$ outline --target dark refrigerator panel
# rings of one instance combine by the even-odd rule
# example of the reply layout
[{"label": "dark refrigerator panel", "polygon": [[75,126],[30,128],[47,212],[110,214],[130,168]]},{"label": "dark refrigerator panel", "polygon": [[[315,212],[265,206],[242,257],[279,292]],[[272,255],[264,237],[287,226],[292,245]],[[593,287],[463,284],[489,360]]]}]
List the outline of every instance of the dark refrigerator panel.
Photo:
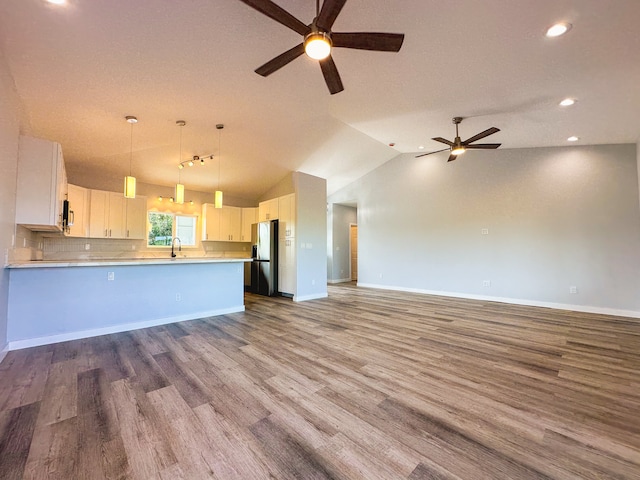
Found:
[{"label": "dark refrigerator panel", "polygon": [[252,226],[253,260],[251,267],[251,292],[254,293],[269,296],[273,296],[277,294],[278,290],[277,271],[278,257],[277,245],[278,247],[278,220],[273,220],[269,222],[260,222]]}]

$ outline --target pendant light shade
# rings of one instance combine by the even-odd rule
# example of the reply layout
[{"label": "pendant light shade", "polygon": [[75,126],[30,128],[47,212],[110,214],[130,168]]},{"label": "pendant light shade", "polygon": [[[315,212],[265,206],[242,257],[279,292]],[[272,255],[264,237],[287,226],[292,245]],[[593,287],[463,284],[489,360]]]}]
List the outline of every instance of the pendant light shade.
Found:
[{"label": "pendant light shade", "polygon": [[124,177],[124,197],[127,198],[132,198],[132,199],[136,197],[136,178],[131,175],[132,166],[133,138],[133,125],[137,123],[138,119],[134,116],[126,116],[125,118],[127,122],[131,124],[130,146],[130,150],[129,175]]},{"label": "pendant light shade", "polygon": [[179,204],[183,204],[184,202],[184,185],[179,183],[175,185],[175,203]]},{"label": "pendant light shade", "polygon": [[214,204],[215,208],[222,208],[223,206],[223,192],[219,190],[216,190],[215,193],[214,200]]},{"label": "pendant light shade", "polygon": [[124,181],[124,197],[127,198],[135,198],[136,196],[136,178],[132,176],[125,176]]}]

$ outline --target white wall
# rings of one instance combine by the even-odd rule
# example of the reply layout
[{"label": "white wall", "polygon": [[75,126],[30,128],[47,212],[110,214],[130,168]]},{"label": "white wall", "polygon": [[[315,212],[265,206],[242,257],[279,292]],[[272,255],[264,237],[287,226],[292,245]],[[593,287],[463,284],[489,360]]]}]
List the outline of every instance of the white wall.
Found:
[{"label": "white wall", "polygon": [[[473,151],[448,164],[445,153],[417,159],[408,154],[399,156],[330,197],[329,203],[356,201],[358,206],[359,246],[359,285],[479,298],[491,298],[511,302],[640,316],[640,217],[636,145],[603,145],[595,146],[484,151]],[[577,286],[577,294],[570,294],[570,286]],[[490,286],[482,286],[485,280],[491,281]]]},{"label": "white wall", "polygon": [[294,171],[293,180],[296,196],[296,209],[297,213],[296,224],[296,278],[297,286],[294,301],[308,300],[327,296],[327,265],[326,261],[327,243],[327,212],[326,181],[321,178]]},{"label": "white wall", "polygon": [[335,204],[331,204],[328,209],[328,273],[328,279],[329,283],[333,283],[350,281],[350,226],[357,223],[357,208]]},{"label": "white wall", "polygon": [[[17,164],[19,133],[19,103],[13,80],[10,74],[2,51],[0,49],[0,253],[2,257],[2,265],[5,265],[5,256],[12,247],[12,238],[15,233],[15,203]],[[4,356],[7,342],[9,271],[3,268],[0,274],[0,362]]]}]

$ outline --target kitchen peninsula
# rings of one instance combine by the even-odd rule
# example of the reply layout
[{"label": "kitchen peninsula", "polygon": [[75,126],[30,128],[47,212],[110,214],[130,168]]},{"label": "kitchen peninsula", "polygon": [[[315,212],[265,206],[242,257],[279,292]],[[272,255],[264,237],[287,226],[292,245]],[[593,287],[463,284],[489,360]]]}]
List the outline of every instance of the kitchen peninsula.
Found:
[{"label": "kitchen peninsula", "polygon": [[8,335],[10,350],[117,332],[228,313],[244,311],[244,262],[250,262],[251,258],[142,258],[127,260],[52,261],[28,261],[9,264],[10,285],[8,303]]}]

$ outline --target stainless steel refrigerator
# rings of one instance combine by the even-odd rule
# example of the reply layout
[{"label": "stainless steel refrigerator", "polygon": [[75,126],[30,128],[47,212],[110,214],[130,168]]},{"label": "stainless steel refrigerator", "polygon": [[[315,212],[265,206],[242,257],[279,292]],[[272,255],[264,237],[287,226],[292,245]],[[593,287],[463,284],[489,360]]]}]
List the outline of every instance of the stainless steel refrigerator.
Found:
[{"label": "stainless steel refrigerator", "polygon": [[273,220],[258,223],[252,225],[253,261],[251,265],[251,292],[268,296],[275,296],[278,292],[278,220]]}]

